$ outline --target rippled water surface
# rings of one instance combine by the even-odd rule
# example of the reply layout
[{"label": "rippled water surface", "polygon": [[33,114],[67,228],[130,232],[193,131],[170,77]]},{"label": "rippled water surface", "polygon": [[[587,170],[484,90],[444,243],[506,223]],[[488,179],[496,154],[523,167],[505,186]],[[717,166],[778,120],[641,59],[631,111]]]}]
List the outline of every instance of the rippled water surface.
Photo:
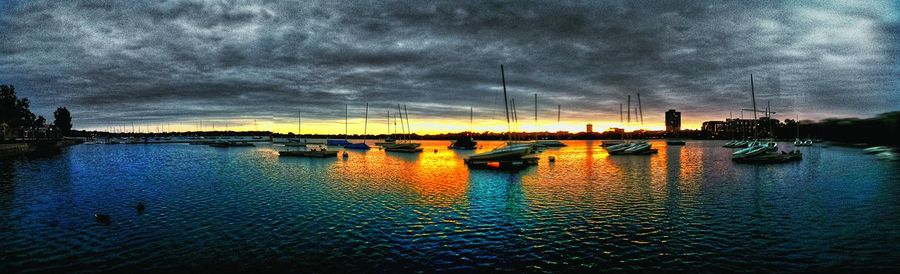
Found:
[{"label": "rippled water surface", "polygon": [[[395,272],[416,271],[559,271],[584,270],[634,272],[850,272],[900,269],[900,164],[876,160],[857,149],[834,147],[805,148],[802,162],[777,165],[744,165],[731,163],[729,150],[716,141],[689,141],[685,147],[666,147],[664,142],[652,142],[660,154],[649,156],[610,156],[593,141],[568,141],[569,147],[544,151],[539,165],[519,171],[471,170],[462,163],[463,152],[448,150],[446,141],[426,141],[423,154],[407,154],[379,151],[350,151],[348,159],[279,158],[279,147],[264,143],[256,147],[217,148],[179,144],[139,145],[79,145],[57,156],[0,161],[0,272],[12,272],[216,270]],[[94,222],[94,213],[110,213],[113,222],[107,226]],[[134,206],[141,201],[147,210],[139,215]],[[486,150],[499,143],[481,142]],[[556,156],[556,163],[548,163],[547,156]]]}]

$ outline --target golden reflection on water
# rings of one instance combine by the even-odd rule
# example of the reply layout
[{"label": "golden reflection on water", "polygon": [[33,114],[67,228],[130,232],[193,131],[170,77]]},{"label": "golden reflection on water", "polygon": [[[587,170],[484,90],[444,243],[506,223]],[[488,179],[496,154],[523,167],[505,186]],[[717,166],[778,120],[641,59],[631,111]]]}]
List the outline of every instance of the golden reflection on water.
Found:
[{"label": "golden reflection on water", "polygon": [[[600,145],[601,141],[564,141],[569,146],[561,148],[547,148],[540,155],[541,159],[538,165],[517,171],[471,170],[464,164],[463,158],[469,154],[486,151],[503,144],[499,141],[479,141],[480,148],[474,151],[461,151],[448,149],[449,141],[421,141],[424,151],[420,153],[387,152],[375,147],[369,150],[341,150],[349,153],[347,158],[312,159],[275,161],[282,164],[294,164],[313,165],[315,169],[326,169],[325,179],[337,183],[325,187],[350,188],[335,191],[351,194],[354,190],[381,193],[398,193],[419,197],[409,202],[427,205],[447,205],[465,203],[474,191],[479,191],[483,186],[471,186],[486,179],[495,184],[514,184],[535,207],[544,204],[564,204],[572,202],[601,204],[612,199],[638,199],[642,202],[656,203],[665,200],[663,196],[672,194],[681,195],[698,192],[705,154],[699,143],[689,142],[687,146],[667,147],[665,141],[651,141],[652,146],[659,150],[658,154],[641,156],[609,155]],[[277,156],[277,151],[286,148],[276,147],[259,148],[268,160]],[[556,157],[556,162],[549,162],[549,156]]]}]

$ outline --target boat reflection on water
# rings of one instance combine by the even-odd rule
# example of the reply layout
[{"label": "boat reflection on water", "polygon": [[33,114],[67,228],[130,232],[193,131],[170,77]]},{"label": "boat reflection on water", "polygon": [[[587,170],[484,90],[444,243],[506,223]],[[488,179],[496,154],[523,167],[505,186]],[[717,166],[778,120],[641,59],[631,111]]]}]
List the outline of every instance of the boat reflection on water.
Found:
[{"label": "boat reflection on water", "polygon": [[[0,234],[0,249],[11,254],[35,254],[7,258],[13,273],[26,272],[25,266],[40,265],[49,269],[88,269],[99,260],[132,262],[127,265],[110,267],[110,272],[152,268],[161,270],[176,269],[187,259],[197,268],[220,270],[223,256],[236,259],[247,268],[271,268],[273,262],[258,262],[252,258],[275,258],[276,267],[321,270],[325,272],[368,272],[375,266],[387,273],[424,268],[440,272],[517,269],[523,265],[568,272],[585,272],[587,265],[606,268],[633,267],[640,272],[663,272],[669,268],[701,273],[712,259],[720,269],[745,269],[751,272],[775,272],[784,268],[819,270],[822,260],[860,270],[872,264],[891,265],[900,259],[893,250],[896,237],[890,232],[900,227],[898,219],[882,217],[900,214],[895,205],[900,196],[895,163],[880,161],[853,148],[810,149],[806,160],[786,165],[744,165],[731,162],[731,149],[721,148],[727,141],[691,141],[687,147],[667,146],[663,140],[649,140],[659,153],[633,157],[612,156],[595,141],[564,141],[567,147],[544,150],[540,163],[517,170],[470,169],[462,160],[468,155],[492,150],[505,142],[478,140],[484,147],[471,151],[448,150],[449,141],[421,141],[425,153],[406,154],[376,150],[348,152],[349,157],[310,158],[280,157],[278,151],[295,148],[267,145],[230,150],[177,144],[100,146],[73,146],[59,156],[0,163],[0,223],[9,225]],[[801,248],[809,246],[827,246],[834,242],[847,243],[851,251]],[[98,225],[93,217],[97,212],[111,215],[110,226]],[[836,257],[867,256],[861,263],[830,258]],[[781,254],[801,254],[798,260],[778,260]],[[134,212],[137,201],[147,205],[143,215]],[[828,211],[808,204],[828,204]],[[91,250],[75,249],[71,246],[91,246]],[[204,252],[168,252],[197,249]],[[662,255],[669,263],[657,262]]]}]

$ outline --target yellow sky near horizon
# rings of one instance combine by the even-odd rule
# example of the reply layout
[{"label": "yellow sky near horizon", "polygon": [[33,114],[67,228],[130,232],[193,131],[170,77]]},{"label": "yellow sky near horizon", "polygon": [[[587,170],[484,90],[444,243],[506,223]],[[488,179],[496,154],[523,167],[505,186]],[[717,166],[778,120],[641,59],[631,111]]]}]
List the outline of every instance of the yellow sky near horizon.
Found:
[{"label": "yellow sky near horizon", "polygon": [[[259,120],[248,119],[232,120],[205,120],[201,129],[199,122],[187,123],[164,123],[160,124],[148,123],[135,124],[135,131],[139,132],[203,131],[221,130],[240,131],[251,131],[256,130],[280,133],[298,132],[298,125],[295,119],[284,118]],[[586,121],[564,120],[559,123],[549,120],[537,122],[537,130],[543,132],[555,132],[559,130],[575,133],[585,131],[587,123],[591,123],[595,132],[602,132],[614,127],[621,128],[631,131],[640,129],[653,130],[663,130],[665,127],[662,121],[649,122],[645,120],[645,124],[634,123],[623,125],[617,121]],[[470,131],[469,119],[452,120],[439,119],[410,119],[412,131],[418,134],[437,134]],[[304,120],[302,124],[302,134],[343,134],[345,130],[343,118],[335,120]],[[475,121],[471,127],[474,132],[506,132],[508,128],[505,122],[490,120],[488,121]],[[371,134],[388,134],[388,125],[382,120],[369,120],[367,132]],[[364,119],[349,119],[347,126],[348,134],[363,134],[365,127]],[[123,132],[128,132],[132,130],[130,124],[110,127],[86,127],[87,130],[93,130]],[[533,132],[536,126],[533,121],[519,122],[519,127],[513,126],[513,131]],[[707,120],[689,121],[682,120],[682,129],[699,129],[702,122]],[[401,126],[398,122],[396,126],[399,132]],[[389,130],[394,131],[393,123]]]}]

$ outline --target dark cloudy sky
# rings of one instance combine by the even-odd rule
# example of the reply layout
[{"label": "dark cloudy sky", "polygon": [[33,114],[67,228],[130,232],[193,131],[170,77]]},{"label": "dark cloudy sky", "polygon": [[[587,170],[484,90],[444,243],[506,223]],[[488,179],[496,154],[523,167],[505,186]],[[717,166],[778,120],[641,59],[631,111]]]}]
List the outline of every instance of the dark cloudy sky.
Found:
[{"label": "dark cloudy sky", "polygon": [[0,1],[0,83],[15,85],[20,95],[32,98],[34,111],[48,116],[57,105],[69,106],[78,128],[95,128],[134,123],[149,125],[195,125],[199,120],[248,125],[254,120],[281,131],[291,130],[300,110],[311,131],[343,130],[344,104],[350,104],[353,117],[360,117],[367,101],[372,115],[381,120],[398,103],[407,104],[414,130],[429,131],[468,129],[469,106],[474,106],[478,129],[496,129],[503,117],[498,65],[506,64],[509,90],[517,102],[520,120],[533,119],[533,94],[538,92],[541,123],[555,124],[556,104],[562,105],[564,128],[576,130],[589,121],[602,128],[619,124],[619,106],[629,94],[640,93],[647,127],[660,127],[665,109],[682,110],[686,127],[698,127],[702,120],[722,118],[749,106],[749,73],[756,78],[759,105],[768,101],[788,118],[862,117],[900,109],[900,4],[896,1],[764,1],[588,1],[584,2],[478,1],[421,1],[399,2],[363,1],[145,1]]}]

